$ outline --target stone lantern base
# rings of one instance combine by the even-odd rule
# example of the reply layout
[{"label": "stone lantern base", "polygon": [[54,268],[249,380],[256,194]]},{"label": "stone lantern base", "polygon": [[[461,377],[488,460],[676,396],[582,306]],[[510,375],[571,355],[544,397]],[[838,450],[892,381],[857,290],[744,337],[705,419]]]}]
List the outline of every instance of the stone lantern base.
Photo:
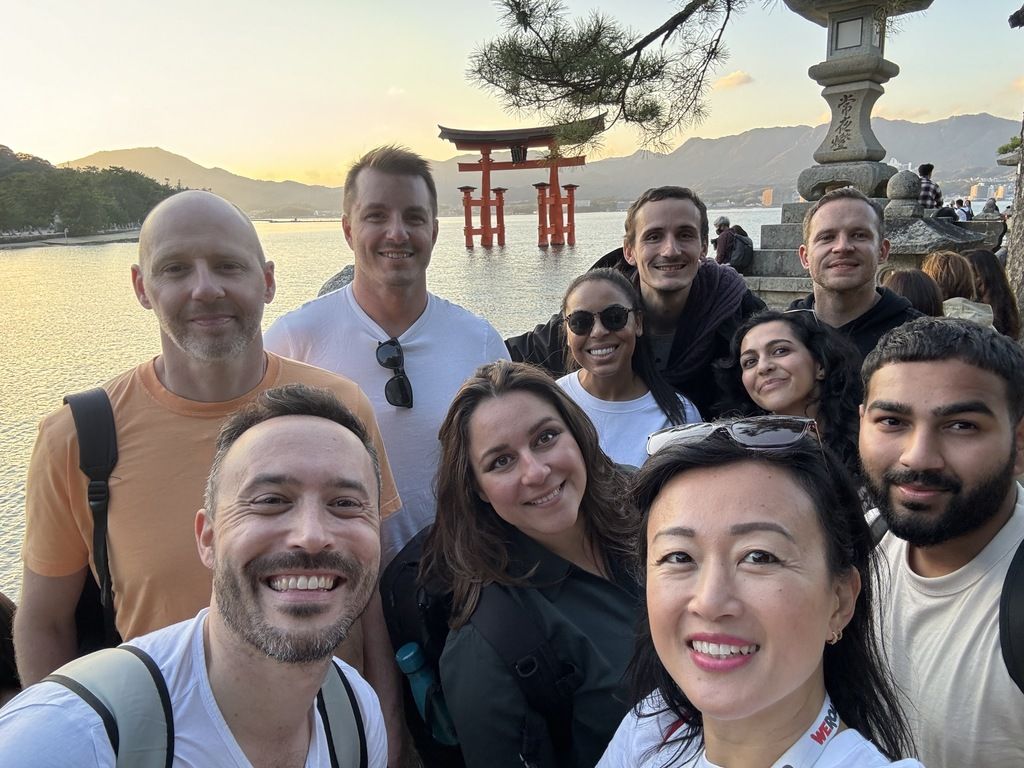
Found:
[{"label": "stone lantern base", "polygon": [[806,200],[819,200],[828,190],[848,186],[852,186],[867,196],[875,198],[885,197],[886,187],[890,178],[897,172],[896,168],[885,163],[866,161],[822,164],[812,166],[801,172],[797,181],[798,192]]}]

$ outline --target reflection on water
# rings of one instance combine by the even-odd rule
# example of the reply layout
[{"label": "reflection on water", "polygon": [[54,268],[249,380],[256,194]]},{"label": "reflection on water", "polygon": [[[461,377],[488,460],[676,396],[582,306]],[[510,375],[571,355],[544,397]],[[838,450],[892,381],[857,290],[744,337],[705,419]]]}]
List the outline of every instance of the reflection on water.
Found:
[{"label": "reflection on water", "polygon": [[[59,405],[63,395],[99,384],[160,351],[156,318],[137,304],[130,286],[129,269],[136,257],[136,243],[111,244],[0,251],[0,487],[0,590],[15,599],[20,591],[20,547],[23,534],[24,478],[39,418]],[[468,251],[463,247],[462,220],[444,217],[427,279],[430,290],[488,318],[504,336],[525,331],[557,310],[564,289],[572,278],[621,242],[624,213],[579,214],[577,247],[536,249],[536,220],[531,216],[507,216],[507,247]],[[264,326],[315,295],[322,283],[352,259],[338,222],[256,222],[268,258],[277,263],[278,295],[265,313]],[[779,222],[778,208],[725,212],[757,238],[762,223]]]}]

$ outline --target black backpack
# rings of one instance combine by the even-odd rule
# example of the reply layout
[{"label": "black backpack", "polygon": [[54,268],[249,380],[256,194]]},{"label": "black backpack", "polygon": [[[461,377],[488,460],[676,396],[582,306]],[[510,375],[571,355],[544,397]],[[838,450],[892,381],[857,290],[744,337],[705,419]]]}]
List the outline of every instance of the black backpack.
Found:
[{"label": "black backpack", "polygon": [[94,389],[66,396],[63,401],[70,406],[76,428],[80,453],[79,468],[89,478],[88,501],[93,517],[93,560],[97,574],[87,573],[75,612],[77,648],[80,656],[100,649],[118,646],[122,640],[116,628],[112,586],[107,549],[107,518],[109,498],[108,480],[118,460],[117,442],[114,419],[109,397],[103,388]]},{"label": "black backpack", "polygon": [[[573,665],[560,661],[541,630],[538,617],[516,594],[516,590],[492,583],[483,588],[477,607],[470,621],[512,671],[530,707],[543,717],[557,752],[568,754],[573,695],[583,679]],[[398,649],[410,642],[417,643],[438,680],[438,664],[449,630],[452,596],[442,585],[422,582],[418,575],[423,545],[431,530],[429,526],[412,538],[383,572],[380,585],[384,614],[393,648]],[[431,722],[424,722],[417,710],[408,681],[403,678],[403,699],[406,722],[426,768],[463,768],[465,764],[458,746],[446,746],[433,739]],[[526,768],[539,766],[537,748],[539,743],[535,734],[524,733],[520,755]]]},{"label": "black backpack", "polygon": [[733,242],[730,251],[728,264],[742,274],[745,274],[752,264],[754,255],[754,250],[752,238],[734,231],[733,234]]},{"label": "black backpack", "polygon": [[[1018,544],[1003,583],[999,604],[999,632],[1002,657],[1010,677],[1019,689],[1024,693],[1024,541]],[[888,529],[885,519],[879,514],[870,525],[873,540],[876,545],[881,541]]]}]

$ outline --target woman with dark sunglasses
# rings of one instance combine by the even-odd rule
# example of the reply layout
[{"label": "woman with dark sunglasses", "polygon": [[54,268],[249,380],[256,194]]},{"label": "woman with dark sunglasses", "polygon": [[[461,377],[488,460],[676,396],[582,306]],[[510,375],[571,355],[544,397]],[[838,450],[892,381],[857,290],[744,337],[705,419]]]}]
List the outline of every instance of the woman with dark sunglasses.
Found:
[{"label": "woman with dark sunglasses", "polygon": [[[457,393],[440,431],[441,453],[437,483],[437,516],[421,560],[421,579],[443,585],[452,595],[449,632],[439,664],[443,691],[468,768],[593,768],[627,709],[622,681],[632,649],[641,600],[635,575],[625,565],[631,559],[637,518],[625,492],[625,477],[600,449],[595,428],[580,408],[542,371],[529,364],[498,362],[480,368]],[[504,662],[494,640],[505,634],[537,634],[536,648],[512,667]],[[505,613],[507,627],[487,633],[479,617],[493,601],[497,589],[520,607]],[[522,679],[532,676],[548,683],[530,699]]]},{"label": "woman with dark sunglasses", "polygon": [[701,417],[694,405],[665,382],[656,369],[643,329],[643,314],[636,290],[622,273],[614,269],[600,268],[583,273],[570,284],[563,299],[561,313],[566,344],[566,370],[577,369],[558,380],[558,384],[582,407],[597,428],[602,449],[619,464],[638,466],[644,461],[646,439],[649,434],[669,425],[700,421]]},{"label": "woman with dark sunglasses", "polygon": [[792,310],[787,312],[765,311],[748,318],[737,330],[732,341],[729,358],[718,363],[716,373],[722,395],[720,412],[737,415],[774,414],[813,418],[824,443],[837,453],[851,471],[858,472],[858,409],[862,394],[857,350],[848,339],[818,319],[812,310]]},{"label": "woman with dark sunglasses", "polygon": [[919,761],[901,758],[915,751],[895,687],[876,638],[873,602],[877,580],[872,542],[851,477],[820,443],[813,419],[773,416],[678,427],[652,440],[653,455],[633,479],[632,492],[642,515],[637,564],[646,592],[646,609],[631,667],[633,709],[622,722],[597,768],[776,768],[873,768],[891,765],[920,768]]}]

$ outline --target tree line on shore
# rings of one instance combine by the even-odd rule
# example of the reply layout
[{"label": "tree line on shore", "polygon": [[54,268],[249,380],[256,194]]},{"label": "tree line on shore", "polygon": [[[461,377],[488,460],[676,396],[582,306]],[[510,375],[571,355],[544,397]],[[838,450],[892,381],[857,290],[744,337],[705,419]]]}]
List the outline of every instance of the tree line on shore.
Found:
[{"label": "tree line on shore", "polygon": [[76,236],[94,234],[102,230],[140,223],[155,205],[178,190],[137,172],[118,167],[104,169],[90,168],[81,169],[57,168],[41,158],[12,152],[9,148],[0,145],[0,235],[29,232],[35,230],[55,230]]}]

